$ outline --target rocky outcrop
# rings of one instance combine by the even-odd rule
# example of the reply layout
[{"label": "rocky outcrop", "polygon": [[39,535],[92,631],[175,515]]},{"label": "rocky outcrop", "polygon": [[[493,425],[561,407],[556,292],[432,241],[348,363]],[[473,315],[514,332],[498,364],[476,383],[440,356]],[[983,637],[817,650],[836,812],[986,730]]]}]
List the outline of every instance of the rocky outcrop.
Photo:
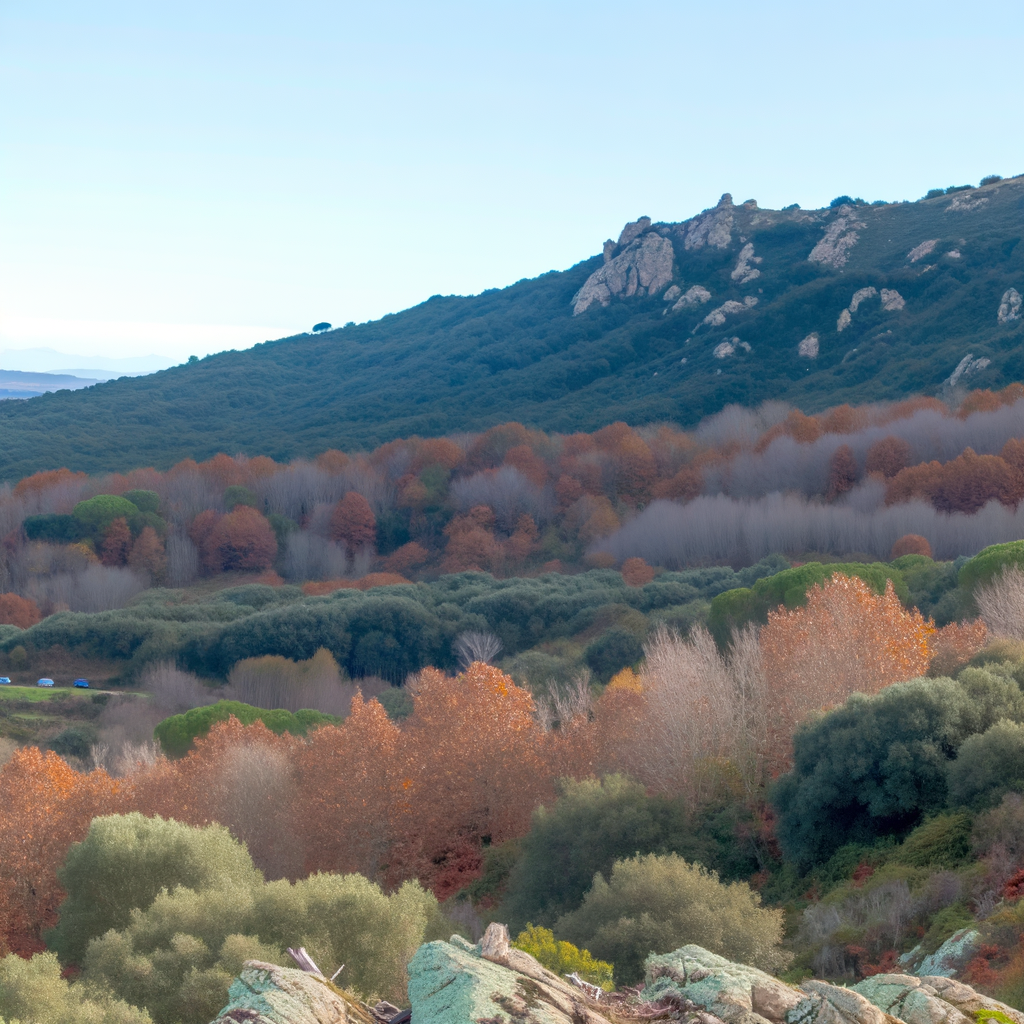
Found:
[{"label": "rocky outcrop", "polygon": [[[849,306],[841,312],[837,320],[837,332],[841,333],[852,321],[852,317],[857,311],[861,304],[879,294],[878,290],[871,285],[857,290],[853,295]],[[880,295],[882,309],[888,311],[898,311],[904,308],[906,304],[904,299],[898,291],[882,288]]]},{"label": "rocky outcrop", "polygon": [[924,241],[914,248],[908,254],[908,260],[912,263],[916,262],[931,253],[935,248],[938,243],[939,239],[931,239]]},{"label": "rocky outcrop", "polygon": [[972,353],[968,353],[958,364],[949,377],[943,383],[948,387],[954,387],[960,384],[965,384],[967,379],[988,367],[991,361],[984,357],[974,358]]},{"label": "rocky outcrop", "polygon": [[729,1024],[934,1024],[984,1024],[988,1019],[998,1024],[1024,1024],[1024,1014],[976,992],[971,986],[942,977],[918,977],[890,974],[873,976],[848,989],[821,981],[805,981],[797,988],[754,968],[726,960],[698,946],[689,945],[664,956],[650,956],[646,963],[646,984],[639,998],[652,1007],[695,1004]]},{"label": "rocky outcrop", "polygon": [[565,1024],[610,1024],[594,1001],[578,988],[544,968],[531,956],[510,946],[507,927],[492,923],[479,944],[473,945],[455,935],[449,942],[437,941],[422,945],[409,965],[409,996],[415,1024]]},{"label": "rocky outcrop", "polygon": [[[849,257],[849,252],[859,239],[858,230],[862,230],[867,226],[848,215],[841,215],[828,226],[823,237],[814,247],[808,257],[811,262],[816,262],[837,270],[844,267]],[[840,211],[848,211],[849,207],[843,206]]]},{"label": "rocky outcrop", "polygon": [[717,206],[712,210],[705,211],[685,224],[684,241],[684,250],[701,249],[706,245],[712,248],[724,249],[729,247],[732,241],[733,215],[733,204],[731,194],[725,193],[721,198]]},{"label": "rocky outcrop", "polygon": [[712,298],[711,292],[702,286],[696,285],[688,289],[685,293],[678,297],[671,309],[675,312],[690,306],[699,305],[706,303]]},{"label": "rocky outcrop", "polygon": [[741,284],[747,283],[759,277],[761,272],[755,267],[750,266],[751,263],[759,264],[763,259],[754,255],[754,245],[748,242],[743,247],[740,252],[735,269],[731,272],[731,279]]},{"label": "rocky outcrop", "polygon": [[997,319],[999,323],[1007,323],[1011,321],[1016,320],[1020,317],[1022,302],[1022,298],[1017,289],[1011,287],[1004,292],[997,313]]},{"label": "rocky outcrop", "polygon": [[758,304],[758,297],[749,296],[742,302],[729,300],[709,312],[694,331],[703,325],[714,326],[720,326],[725,323],[728,316],[744,311]]},{"label": "rocky outcrop", "polygon": [[[613,298],[658,294],[672,279],[674,252],[671,241],[654,232],[649,232],[634,239],[620,252],[592,274],[573,298],[573,314],[579,315],[595,303],[608,306]],[[623,234],[632,226],[628,224]]]},{"label": "rocky outcrop", "polygon": [[969,985],[944,977],[918,977],[896,974],[879,974],[854,985],[851,991],[859,993],[881,1010],[906,1024],[984,1024],[988,1019],[1002,1024],[1024,1024],[1024,1014],[1007,1005],[978,993]]},{"label": "rocky outcrop", "polygon": [[903,309],[906,304],[905,300],[897,290],[883,288],[880,293],[880,297],[883,310],[890,311],[898,311]]},{"label": "rocky outcrop", "polygon": [[817,333],[813,332],[804,338],[798,345],[798,355],[804,358],[815,359],[818,357],[820,349],[820,340]]},{"label": "rocky outcrop", "polygon": [[627,223],[621,231],[617,244],[619,248],[625,247],[641,235],[650,228],[652,222],[650,217],[644,216],[635,221]]},{"label": "rocky outcrop", "polygon": [[212,1024],[332,1024],[374,1024],[373,1017],[354,1001],[350,1001],[321,976],[257,961],[248,961],[229,989],[229,1001]]},{"label": "rocky outcrop", "polygon": [[946,213],[955,212],[968,212],[979,208],[988,202],[988,197],[977,197],[972,193],[967,192],[963,193],[957,193],[950,204],[946,209]]}]

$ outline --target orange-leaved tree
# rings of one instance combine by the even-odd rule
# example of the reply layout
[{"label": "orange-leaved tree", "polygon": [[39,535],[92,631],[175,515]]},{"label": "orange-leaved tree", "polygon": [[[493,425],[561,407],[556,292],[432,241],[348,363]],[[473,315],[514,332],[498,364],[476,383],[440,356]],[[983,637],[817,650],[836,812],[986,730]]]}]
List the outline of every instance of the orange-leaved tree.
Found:
[{"label": "orange-leaved tree", "polygon": [[127,793],[126,785],[110,778],[104,771],[77,772],[53,751],[44,753],[34,746],[17,750],[0,770],[0,904],[0,945],[25,955],[42,949],[41,933],[56,923],[58,906],[66,894],[58,882],[56,873],[72,844],[83,839],[94,816],[123,811]]},{"label": "orange-leaved tree", "polygon": [[206,542],[206,551],[209,567],[226,570],[262,570],[271,566],[277,553],[276,537],[266,518],[253,508],[239,504],[233,511],[217,520]]},{"label": "orange-leaved tree", "polygon": [[330,522],[330,531],[331,539],[344,544],[350,556],[360,549],[374,547],[376,543],[376,521],[372,510],[366,498],[358,492],[350,491],[335,505]]},{"label": "orange-leaved tree", "polygon": [[0,594],[0,623],[14,625],[24,629],[35,624],[41,620],[42,616],[39,608],[35,601],[20,596],[11,592]]},{"label": "orange-leaved tree", "polygon": [[835,573],[829,581],[808,591],[806,606],[790,610],[783,608],[768,613],[768,622],[759,636],[772,716],[770,730],[771,759],[774,770],[786,767],[793,731],[810,713],[840,705],[852,692],[875,693],[887,685],[925,674],[930,658],[929,640],[936,630],[916,609],[905,609],[888,581],[883,595],[875,594],[863,580]]},{"label": "orange-leaved tree", "polygon": [[101,547],[101,560],[104,565],[113,566],[122,566],[126,563],[132,544],[132,536],[127,522],[124,517],[118,517],[112,521],[105,532]]}]

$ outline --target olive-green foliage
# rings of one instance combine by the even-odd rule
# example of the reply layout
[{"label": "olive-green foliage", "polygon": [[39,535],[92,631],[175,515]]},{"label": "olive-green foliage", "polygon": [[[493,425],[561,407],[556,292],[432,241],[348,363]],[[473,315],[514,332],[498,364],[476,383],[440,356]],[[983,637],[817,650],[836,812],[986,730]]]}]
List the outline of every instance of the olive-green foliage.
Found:
[{"label": "olive-green foliage", "polygon": [[196,708],[163,720],[154,728],[154,735],[166,755],[174,757],[184,756],[192,747],[194,740],[198,737],[205,736],[216,722],[224,721],[233,716],[245,725],[249,725],[258,720],[263,722],[272,732],[279,734],[286,732],[303,737],[309,729],[325,724],[337,724],[340,720],[335,716],[308,709],[303,709],[294,713],[281,709],[263,709],[234,700],[222,700],[212,705]]},{"label": "olive-green foliage", "polygon": [[61,977],[61,967],[55,953],[38,953],[28,960],[12,954],[0,959],[0,1018],[10,1024],[152,1024],[149,1014],[114,997],[101,986],[88,985],[81,982],[70,983]]},{"label": "olive-green foliage", "polygon": [[[61,438],[61,464],[89,471],[167,466],[187,456],[202,460],[222,451],[287,458],[314,455],[331,446],[365,449],[394,438],[475,430],[514,419],[551,431],[593,430],[619,419],[637,425],[680,419],[690,423],[731,403],[754,405],[768,398],[793,402],[808,412],[843,402],[888,399],[935,388],[935,367],[956,366],[968,337],[974,353],[991,359],[983,383],[994,388],[1024,377],[1024,320],[998,323],[993,311],[1006,288],[1020,285],[1024,256],[1018,241],[1024,233],[1023,183],[1015,178],[985,192],[986,203],[953,229],[947,200],[856,207],[867,226],[841,274],[806,258],[822,236],[823,220],[798,211],[771,214],[736,206],[730,243],[724,249],[685,249],[681,227],[664,226],[673,239],[678,282],[705,286],[718,301],[742,301],[750,288],[731,278],[743,236],[761,253],[758,305],[718,326],[700,324],[707,312],[699,305],[667,315],[660,295],[623,297],[574,317],[572,297],[604,262],[598,252],[570,268],[469,297],[437,296],[393,316],[320,334],[299,336],[207,357],[159,373],[0,405],[0,474],[10,480],[53,465],[53,437]],[[907,304],[898,315],[866,302],[843,334],[827,331],[816,360],[799,359],[792,341],[835,321],[855,290],[868,286],[897,289]],[[972,260],[938,259],[927,275],[901,257],[926,237],[957,245],[963,236]],[[714,347],[740,330],[753,349],[724,361],[714,358]],[[344,380],[346,387],[324,394],[325,380]],[[699,343],[688,346],[685,366],[679,356],[696,328]]]},{"label": "olive-green foliage", "polygon": [[875,593],[883,594],[890,579],[897,595],[905,603],[909,597],[909,590],[899,569],[884,563],[846,563],[824,564],[817,562],[810,562],[801,566],[785,570],[759,580],[750,587],[731,590],[717,596],[712,600],[707,625],[721,647],[727,643],[732,630],[751,622],[766,623],[768,612],[782,605],[790,609],[802,606],[806,603],[808,590],[817,585],[822,585],[837,573],[863,579]]},{"label": "olive-green foliage", "polygon": [[98,738],[98,733],[94,726],[84,724],[69,727],[63,730],[48,743],[49,748],[63,757],[88,758],[92,747]]},{"label": "olive-green foliage", "polygon": [[1024,540],[988,546],[965,563],[959,571],[959,584],[966,593],[973,594],[979,587],[988,583],[1007,566],[1024,565]]},{"label": "olive-green foliage", "polygon": [[140,509],[130,501],[123,497],[103,494],[80,502],[73,509],[74,516],[88,533],[95,538],[101,538],[106,530],[115,519],[122,517],[128,520],[140,514]]},{"label": "olive-green foliage", "polygon": [[155,492],[150,490],[136,489],[125,492],[122,496],[128,501],[135,505],[141,513],[159,513],[161,500],[159,495]]},{"label": "olive-green foliage", "polygon": [[913,830],[893,853],[891,861],[912,867],[953,868],[961,866],[971,855],[971,834],[973,821],[971,815],[964,813],[942,813],[933,817]]},{"label": "olive-green foliage", "polygon": [[414,709],[414,702],[411,694],[406,688],[391,687],[376,695],[377,701],[382,705],[392,721],[401,721],[410,716]]},{"label": "olive-green foliage", "polygon": [[542,966],[561,976],[576,973],[585,981],[610,991],[613,987],[613,965],[593,958],[588,950],[581,950],[569,942],[555,940],[552,930],[528,924],[526,929],[517,936],[512,945],[534,957]]},{"label": "olive-green foliage", "polygon": [[909,591],[908,606],[916,607],[926,618],[931,617],[939,627],[971,617],[970,597],[959,586],[959,570],[968,559],[962,557],[950,562],[937,562],[923,555],[911,554],[896,559],[890,564],[901,573]]},{"label": "olive-green foliage", "polygon": [[224,495],[224,504],[229,512],[239,505],[247,506],[255,508],[259,507],[259,500],[254,492],[247,488],[241,485],[232,485],[226,488]]},{"label": "olive-green foliage", "polygon": [[558,920],[554,932],[614,964],[617,984],[635,984],[643,975],[643,960],[651,953],[666,953],[691,942],[728,958],[770,971],[783,967],[789,956],[778,947],[783,935],[783,911],[761,908],[759,895],[744,882],[725,884],[699,864],[691,864],[674,854],[660,856],[653,854],[614,862],[608,882],[599,873],[580,908]]},{"label": "olive-green foliage", "polygon": [[446,933],[434,896],[412,881],[386,896],[377,885],[359,875],[318,874],[297,882],[279,881],[251,886],[221,886],[201,891],[184,888],[161,892],[147,910],[134,912],[126,929],[110,931],[91,942],[83,964],[83,980],[99,984],[149,1010],[157,1024],[206,1024],[225,1003],[228,984],[245,959],[254,958],[287,965],[285,947],[303,945],[320,968],[330,974],[345,964],[338,983],[363,995],[403,1000],[406,983],[405,966],[420,944]]},{"label": "olive-green foliage", "polygon": [[170,660],[204,675],[226,676],[237,660],[271,654],[307,661],[323,646],[352,679],[377,674],[397,684],[426,665],[454,668],[453,640],[464,631],[492,632],[500,638],[508,656],[594,629],[600,610],[614,606],[638,619],[664,609],[711,598],[729,588],[746,585],[789,564],[774,556],[738,572],[726,566],[664,573],[642,588],[627,587],[618,571],[596,570],[572,576],[558,574],[498,580],[480,572],[449,575],[429,583],[374,588],[370,591],[340,590],[326,597],[306,597],[298,587],[249,585],[220,591],[196,602],[189,592],[159,589],[148,590],[123,610],[91,614],[63,612],[48,617],[35,626],[0,643],[6,651],[19,644],[42,650],[58,644],[84,656],[128,661],[127,674],[136,673],[148,662]]},{"label": "olive-green foliage", "polygon": [[614,862],[638,854],[686,851],[690,836],[682,803],[661,797],[647,797],[643,786],[619,774],[601,780],[561,781],[558,800],[549,808],[541,806],[535,811],[530,832],[520,841],[520,856],[509,877],[500,912],[515,932],[530,922],[549,927],[562,915],[579,907],[597,872],[608,875]]},{"label": "olive-green foliage", "polygon": [[46,936],[47,945],[57,953],[64,964],[80,964],[90,940],[110,930],[127,927],[133,909],[147,910],[162,889],[172,890],[181,884],[200,890],[232,885],[255,886],[263,880],[246,850],[220,825],[197,828],[135,812],[124,815],[113,815],[94,818],[85,839],[71,847],[57,877],[68,894],[60,906],[58,924]]},{"label": "olive-green foliage", "polygon": [[1024,792],[1024,726],[1010,720],[1003,720],[994,724],[984,733],[969,737],[960,748],[956,760],[950,764],[948,772],[949,796],[951,805],[962,805],[980,810],[995,807],[1007,792]]},{"label": "olive-green foliage", "polygon": [[966,737],[983,732],[1002,717],[1024,722],[1024,695],[1004,665],[985,669],[967,668],[956,679],[918,679],[890,686],[873,697],[855,693],[845,704],[798,731],[794,739],[794,768],[777,782],[770,797],[778,813],[777,833],[786,856],[803,868],[826,860],[846,843],[870,843],[879,837],[908,830],[927,812],[940,810],[947,802],[946,770]]}]

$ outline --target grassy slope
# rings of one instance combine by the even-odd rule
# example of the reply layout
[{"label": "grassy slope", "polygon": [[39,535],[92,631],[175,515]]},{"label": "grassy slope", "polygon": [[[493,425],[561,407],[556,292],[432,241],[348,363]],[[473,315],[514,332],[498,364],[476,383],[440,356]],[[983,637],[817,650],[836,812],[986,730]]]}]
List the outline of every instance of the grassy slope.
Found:
[{"label": "grassy slope", "polygon": [[[1024,319],[998,325],[995,311],[1006,288],[1024,288],[1024,183],[1024,177],[964,194],[988,201],[970,212],[951,211],[952,196],[908,204],[857,207],[860,239],[841,272],[810,263],[806,257],[838,213],[736,209],[730,247],[685,251],[679,225],[658,226],[674,242],[677,284],[706,286],[715,298],[706,306],[665,316],[661,298],[629,298],[572,317],[571,299],[602,258],[470,298],[437,297],[402,313],[328,334],[285,339],[146,376],[0,405],[0,475],[9,479],[58,464],[91,471],[169,465],[186,456],[205,458],[221,450],[285,459],[336,447],[370,447],[396,437],[480,429],[512,418],[551,431],[593,430],[617,418],[636,424],[667,419],[688,425],[729,403],[781,398],[812,411],[839,402],[893,398],[914,392],[934,392],[967,351],[993,361],[971,386],[998,386],[1024,377]],[[898,289],[907,305],[901,313],[882,312],[877,299],[865,303],[841,335],[835,321],[855,290],[868,285]],[[753,295],[760,303],[717,328],[696,327],[713,306]],[[729,277],[745,240],[754,242],[761,277],[741,287]],[[751,350],[720,361],[712,355],[716,343],[734,337],[751,344]],[[821,356],[813,361],[799,358],[795,347],[812,330],[821,337]],[[930,237],[940,239],[932,255],[911,265],[906,253]],[[958,261],[943,255],[955,247],[963,253]]]}]

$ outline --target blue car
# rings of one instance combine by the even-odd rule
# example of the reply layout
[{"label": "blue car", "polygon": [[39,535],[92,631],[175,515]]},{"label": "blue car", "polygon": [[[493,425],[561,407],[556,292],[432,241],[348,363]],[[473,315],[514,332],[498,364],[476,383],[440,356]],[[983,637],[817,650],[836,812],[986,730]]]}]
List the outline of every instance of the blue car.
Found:
[{"label": "blue car", "polygon": [[83,678],[79,678],[74,681],[73,687],[80,688],[89,688],[89,682]]},{"label": "blue car", "polygon": [[10,677],[0,676],[0,685],[11,685],[11,681]]},{"label": "blue car", "polygon": [[39,679],[36,686],[43,687],[54,687],[55,684],[53,679],[44,677]]}]

